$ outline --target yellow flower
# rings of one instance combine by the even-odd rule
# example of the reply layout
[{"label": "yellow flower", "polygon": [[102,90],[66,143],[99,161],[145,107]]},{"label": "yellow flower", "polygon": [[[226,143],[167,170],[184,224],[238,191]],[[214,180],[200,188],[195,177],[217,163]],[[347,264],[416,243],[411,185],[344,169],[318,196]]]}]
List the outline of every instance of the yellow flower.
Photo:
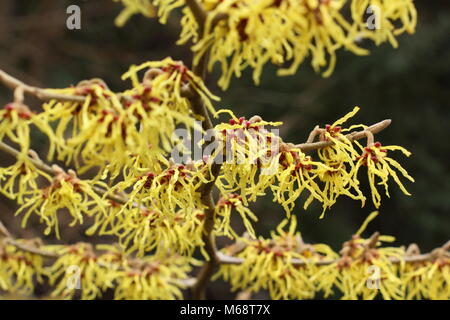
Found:
[{"label": "yellow flower", "polygon": [[[403,176],[412,182],[414,182],[414,180],[398,162],[388,156],[388,151],[401,151],[404,155],[409,156],[411,153],[404,148],[399,146],[382,146],[380,142],[369,142],[368,147],[362,147],[356,140],[355,142],[363,152],[357,159],[357,161],[353,170],[356,172],[363,166],[367,167],[367,172],[372,195],[373,203],[377,209],[381,203],[381,196],[377,189],[377,185],[383,185],[387,196],[389,197],[388,186],[388,181],[390,176],[394,180],[404,194],[410,195],[399,178],[395,170],[394,169],[398,170]],[[376,181],[378,177],[380,181]]]},{"label": "yellow flower", "polygon": [[[345,195],[355,200],[360,200],[363,206],[364,206],[366,198],[362,193],[359,187],[359,182],[352,169],[352,166],[346,157],[342,155],[334,154],[330,155],[336,150],[331,148],[325,148],[318,151],[320,158],[328,168],[320,171],[319,178],[324,184],[323,193],[327,200],[324,204],[324,210],[328,209],[336,202],[338,197],[342,195]],[[332,161],[325,161],[326,156],[333,159]],[[325,157],[323,153],[328,153]]]},{"label": "yellow flower", "polygon": [[375,234],[369,239],[362,238],[361,234],[366,228],[370,221],[374,219],[379,213],[375,211],[370,214],[365,220],[362,225],[352,238],[344,243],[338,259],[334,260],[331,264],[321,267],[319,271],[311,277],[311,281],[317,282],[317,290],[323,290],[326,297],[332,294],[334,286],[343,294],[342,299],[374,299],[380,292],[384,299],[404,299],[404,293],[399,273],[399,266],[393,263],[391,259],[401,260],[404,256],[404,248],[386,247],[380,247],[383,242],[392,242],[396,239],[390,236]]},{"label": "yellow flower", "polygon": [[28,151],[30,144],[30,120],[33,114],[29,108],[25,105],[21,103],[10,103],[5,106],[4,109],[0,110],[0,142],[6,137],[12,141],[20,146],[22,150]]},{"label": "yellow flower", "polygon": [[[105,215],[94,215],[94,221],[90,227],[86,231],[86,233],[89,237],[95,234],[104,235],[112,235],[112,229],[117,226],[120,217],[126,217],[122,210],[122,204],[114,200],[108,199],[104,204]],[[122,211],[122,214],[119,213]]]},{"label": "yellow flower", "polygon": [[[358,31],[356,37],[364,39],[369,39],[373,41],[378,45],[384,42],[389,41],[392,46],[398,48],[398,43],[395,37],[405,32],[413,34],[417,23],[417,14],[416,9],[412,0],[353,0],[351,4],[351,11],[355,26]],[[363,19],[366,13],[370,13],[372,19],[365,21]]]},{"label": "yellow flower", "polygon": [[192,268],[190,264],[196,263],[193,259],[175,255],[171,256],[147,256],[139,260],[127,260],[127,261],[117,280],[117,286],[115,289],[115,299],[136,300],[166,300],[183,299],[182,289],[186,288],[182,281],[188,279],[188,273]]},{"label": "yellow flower", "polygon": [[160,19],[160,22],[164,24],[165,22],[166,24],[169,15],[173,10],[184,5],[185,5],[185,0],[153,0],[153,3],[158,9],[157,13]]},{"label": "yellow flower", "polygon": [[97,214],[105,215],[105,203],[92,188],[96,185],[106,187],[106,185],[100,182],[85,180],[80,180],[71,169],[66,173],[61,168],[54,166],[55,175],[48,186],[42,189],[32,189],[23,194],[24,203],[16,212],[16,216],[24,212],[24,216],[22,222],[22,226],[25,227],[29,218],[33,213],[37,214],[40,218],[47,226],[44,232],[47,235],[54,229],[58,238],[60,237],[58,218],[58,211],[66,207],[73,219],[70,226],[84,222],[84,215],[89,216],[93,216]]},{"label": "yellow flower", "polygon": [[320,202],[326,207],[331,205],[324,192],[315,180],[319,173],[325,170],[332,170],[324,164],[313,160],[311,156],[307,156],[299,149],[287,144],[281,146],[279,155],[276,158],[279,164],[279,169],[275,175],[277,181],[271,188],[274,195],[274,200],[282,205],[287,214],[291,213],[295,205],[295,202],[305,190],[310,193],[304,204],[304,209],[307,209],[310,203],[315,199]]},{"label": "yellow flower", "polygon": [[[190,115],[189,100],[183,96],[183,90],[190,86],[191,89],[197,93],[205,104],[209,111],[213,114],[215,113],[211,100],[219,101],[221,99],[212,94],[206,87],[201,78],[196,75],[190,70],[180,61],[175,61],[169,57],[159,61],[150,61],[137,66],[131,66],[129,70],[122,76],[122,80],[129,79],[132,81],[133,88],[142,90],[146,93],[156,94],[156,96],[162,100],[162,103],[168,105],[176,111]],[[144,77],[144,82],[140,84],[137,74],[139,71],[150,68]]]},{"label": "yellow flower", "polygon": [[[177,44],[193,42],[194,64],[198,64],[208,53],[210,57],[208,67],[210,71],[216,63],[220,63],[223,72],[218,85],[223,89],[227,88],[232,76],[240,77],[244,69],[250,66],[253,70],[253,80],[258,84],[264,65],[270,63],[280,66],[279,75],[293,75],[302,63],[310,56],[312,66],[317,73],[326,68],[322,75],[328,76],[333,72],[336,62],[336,51],[342,48],[358,55],[367,55],[369,51],[356,44],[364,39],[372,40],[378,45],[388,41],[396,48],[397,44],[395,37],[405,32],[414,33],[417,22],[417,13],[412,0],[306,0],[302,1],[290,0],[197,0],[206,12],[206,22],[204,26],[199,26],[195,16],[183,0],[154,0],[154,5],[158,7],[158,14],[161,23],[166,23],[169,15],[174,9],[184,6],[181,20],[182,30]],[[133,13],[139,10],[130,6],[128,12]],[[345,12],[350,9],[350,18]]]},{"label": "yellow flower", "polygon": [[289,68],[279,70],[279,75],[289,75],[294,74],[306,58],[311,54],[311,64],[315,71],[319,72],[322,68],[326,68],[322,75],[326,77],[330,76],[335,67],[336,61],[336,51],[341,48],[348,50],[357,55],[365,55],[369,52],[356,45],[352,36],[353,22],[346,19],[343,13],[347,0],[306,0],[300,5],[293,3],[287,8],[289,17],[293,21],[294,29],[294,41],[291,50],[291,55],[293,60]]},{"label": "yellow flower", "polygon": [[[64,89],[47,89],[51,93],[67,94],[84,97],[84,102],[60,102],[54,101],[44,104],[44,112],[38,115],[40,121],[56,122],[55,136],[51,140],[56,145],[49,150],[48,158],[52,159],[56,151],[58,160],[63,160],[68,164],[73,162],[79,173],[83,173],[95,167],[99,169],[99,173],[94,179],[104,179],[109,175],[112,180],[127,171],[134,173],[141,168],[152,168],[161,155],[172,151],[174,146],[181,141],[173,136],[175,131],[181,124],[188,129],[203,129],[195,120],[190,101],[186,96],[190,94],[197,94],[211,112],[215,112],[211,101],[220,99],[210,93],[200,78],[195,75],[180,62],[167,58],[161,61],[148,62],[138,66],[133,66],[123,75],[123,79],[132,79],[132,88],[121,93],[113,93],[100,78],[80,82],[76,87]],[[141,82],[138,73],[143,70],[147,70]]]},{"label": "yellow flower", "polygon": [[[293,75],[308,56],[316,73],[326,68],[322,75],[329,76],[336,65],[336,50],[343,48],[357,55],[365,55],[370,52],[355,43],[362,39],[371,39],[377,44],[388,41],[396,46],[395,36],[407,31],[413,33],[417,20],[415,8],[411,0],[308,0],[299,2],[294,0],[275,1],[271,0],[233,0],[225,1],[203,0],[202,4],[207,13],[204,36],[199,35],[199,27],[188,7],[183,9],[182,30],[178,43],[183,44],[193,39],[194,44],[192,48],[195,54],[195,64],[209,52],[210,56],[209,69],[216,63],[221,63],[222,73],[219,83],[223,90],[227,88],[232,76],[240,77],[243,70],[248,66],[254,69],[253,74],[254,81],[258,83],[264,64],[270,63],[280,66],[289,65],[279,70],[279,75]],[[367,19],[370,12],[378,15],[374,18],[378,24],[373,27]],[[344,12],[349,6],[351,11],[351,19],[347,18]]]},{"label": "yellow flower", "polygon": [[113,281],[117,276],[116,270],[110,267],[106,268],[98,263],[99,258],[93,249],[91,244],[80,243],[75,245],[60,247],[62,246],[53,246],[52,249],[56,249],[60,256],[53,265],[48,268],[48,273],[50,284],[55,286],[51,296],[56,297],[61,297],[67,299],[72,299],[77,292],[81,292],[81,299],[86,300],[91,300],[102,295],[102,291],[107,289],[113,287]]},{"label": "yellow flower", "polygon": [[268,126],[279,126],[282,122],[268,122],[263,120],[258,116],[254,116],[248,120],[243,117],[237,118],[232,111],[223,109],[216,114],[225,113],[230,114],[231,118],[228,123],[222,123],[215,126],[216,139],[219,143],[218,154],[211,155],[211,158],[222,157],[222,170],[217,180],[216,185],[222,193],[232,193],[239,192],[243,202],[246,206],[248,201],[255,201],[257,197],[263,195],[265,190],[273,183],[273,174],[278,168],[273,165],[272,159],[278,151],[278,149],[281,139],[275,134],[266,128]]},{"label": "yellow flower", "polygon": [[132,149],[141,147],[144,142],[137,129],[135,119],[127,116],[118,95],[111,91],[101,79],[82,80],[76,87],[64,89],[47,89],[51,92],[85,97],[84,102],[61,102],[53,100],[43,105],[44,112],[38,115],[43,121],[56,122],[55,136],[56,149],[51,149],[48,154],[48,159],[52,160],[56,151],[58,160],[63,160],[68,164],[73,161],[80,174],[97,165],[101,169],[112,159],[121,166],[129,160],[129,155]]},{"label": "yellow flower", "polygon": [[[301,239],[300,234],[296,232],[296,218],[292,216],[288,232],[283,230],[290,220],[284,220],[277,228],[277,233],[272,232],[270,240],[261,237],[257,240],[239,239],[245,243],[244,249],[237,253],[236,257],[243,258],[243,263],[236,265],[221,265],[219,271],[213,278],[221,276],[232,285],[232,291],[240,289],[256,292],[267,288],[272,299],[309,299],[314,297],[315,293],[314,283],[308,280],[310,276],[316,269],[313,263],[325,259],[329,259],[337,256],[328,246],[322,244],[312,245],[305,244]],[[293,265],[294,259],[298,265]]]},{"label": "yellow flower", "polygon": [[244,206],[242,201],[242,197],[237,194],[228,194],[222,196],[219,200],[216,207],[216,212],[215,216],[216,220],[216,229],[217,235],[223,235],[234,239],[238,237],[236,233],[231,227],[231,215],[232,209],[235,209],[240,215],[246,229],[252,238],[256,238],[254,229],[253,228],[251,220],[256,221],[258,220],[254,213],[248,208]]},{"label": "yellow flower", "polygon": [[190,162],[185,165],[181,164],[177,164],[172,161],[161,158],[160,167],[155,171],[144,171],[138,176],[131,176],[114,186],[106,193],[105,197],[111,194],[119,193],[132,187],[132,191],[128,194],[129,199],[118,214],[120,214],[124,211],[133,208],[137,205],[149,208],[156,208],[166,215],[174,215],[180,207],[182,210],[200,209],[204,208],[200,200],[200,194],[199,189],[201,185],[208,182],[209,177],[208,173],[210,169],[208,164],[203,161]]},{"label": "yellow flower", "polygon": [[[41,175],[49,180],[51,179],[48,174],[36,168],[30,158],[22,153],[20,153],[17,157],[16,163],[8,167],[0,168],[0,192],[5,195],[5,196],[15,200],[19,204],[23,204],[25,200],[24,197],[29,190],[39,189],[37,180]],[[29,153],[36,159],[38,159],[37,154],[30,150]]]},{"label": "yellow flower", "polygon": [[[73,159],[79,168],[78,172],[82,173],[88,169],[102,164],[100,167],[113,163],[107,167],[111,172],[117,174],[119,166],[123,166],[130,162],[130,155],[132,151],[143,151],[145,143],[141,133],[135,127],[136,122],[129,118],[124,111],[118,112],[111,109],[104,109],[96,118],[89,122],[77,136],[71,138],[67,143],[68,157]],[[78,155],[80,155],[84,162],[82,165],[79,164]]]},{"label": "yellow flower", "polygon": [[162,252],[166,253],[170,252],[177,253],[188,256],[192,254],[196,247],[203,245],[202,236],[202,229],[204,214],[202,210],[180,210],[174,214],[163,214],[159,209],[136,208],[121,213],[116,217],[112,218],[116,220],[111,222],[106,219],[100,219],[103,224],[107,222],[111,224],[110,228],[104,228],[99,234],[109,234],[117,236],[121,245],[127,254],[136,253],[140,258],[149,252],[155,251],[157,254]]},{"label": "yellow flower", "polygon": [[34,112],[30,110],[28,106],[20,102],[14,102],[6,105],[0,112],[0,141],[4,140],[5,137],[9,139],[14,143],[19,145],[22,152],[26,154],[30,147],[30,127],[32,123],[42,132],[48,135],[50,142],[50,150],[55,149],[55,137],[51,128],[47,121],[43,120]]},{"label": "yellow flower", "polygon": [[333,145],[322,148],[317,151],[319,158],[328,168],[323,169],[319,174],[319,178],[324,184],[324,193],[327,199],[326,205],[324,206],[324,210],[329,209],[337,200],[338,196],[345,195],[355,200],[360,200],[363,207],[366,199],[359,188],[359,183],[356,172],[354,169],[354,159],[358,154],[352,143],[343,133],[357,127],[366,127],[362,125],[351,126],[349,129],[343,129],[341,125],[358,112],[360,108],[356,107],[351,112],[339,119],[330,125],[326,125],[324,129],[316,128],[310,137],[311,141],[319,134],[320,141],[332,141]]},{"label": "yellow flower", "polygon": [[[35,280],[41,283],[46,272],[44,268],[44,261],[43,257],[36,254],[21,251],[14,246],[0,239],[0,289],[11,292],[19,293],[25,295],[30,295],[33,293],[35,286]],[[39,240],[34,239],[32,240],[18,240],[19,243],[26,245],[40,243]]]},{"label": "yellow flower", "polygon": [[154,6],[152,4],[152,0],[114,0],[112,1],[118,2],[120,1],[125,7],[120,14],[115,20],[115,23],[118,27],[122,27],[130,18],[132,16],[139,13],[143,14],[143,15],[151,18],[155,16],[156,14]]},{"label": "yellow flower", "polygon": [[[372,246],[371,239],[363,239],[358,236],[354,236],[351,240],[345,243],[341,252],[342,257],[335,263],[327,267],[330,269],[336,268],[338,270],[334,284],[343,294],[342,299],[356,299],[361,298],[365,300],[374,299],[380,292],[384,300],[397,299],[403,299],[404,297],[400,278],[399,278],[397,266],[391,263],[390,258],[401,258],[404,254],[404,249],[392,247],[377,248],[378,242]],[[393,241],[393,237],[384,236],[380,236],[379,241]],[[321,274],[316,277],[320,281]]]},{"label": "yellow flower", "polygon": [[[401,271],[404,288],[406,292],[406,299],[421,299],[444,300],[450,299],[450,254],[449,250],[450,246],[447,245],[447,248],[439,248],[432,251],[432,259],[428,260],[404,264]],[[417,246],[410,246],[415,250],[406,253],[408,255],[419,255],[420,252]]]}]

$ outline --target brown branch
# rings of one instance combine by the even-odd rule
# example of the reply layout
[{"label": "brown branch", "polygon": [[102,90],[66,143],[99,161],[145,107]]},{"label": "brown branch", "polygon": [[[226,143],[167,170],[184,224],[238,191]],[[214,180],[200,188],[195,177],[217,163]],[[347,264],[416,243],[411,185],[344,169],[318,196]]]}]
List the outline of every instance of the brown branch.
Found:
[{"label": "brown branch", "polygon": [[[54,169],[49,165],[42,161],[43,160],[32,158],[34,157],[27,156],[28,159],[36,168],[53,176],[55,173]],[[100,187],[92,186],[92,189],[97,193],[102,196],[106,195],[107,198],[116,202],[123,204],[127,203],[127,199],[117,196],[107,194],[107,191]],[[21,153],[17,150],[5,143],[0,141],[0,150],[17,158]]]},{"label": "brown branch", "polygon": [[68,101],[79,102],[83,102],[85,99],[85,97],[72,95],[59,94],[51,92],[48,90],[28,85],[8,74],[0,69],[0,82],[4,83],[8,87],[14,90],[17,88],[22,88],[24,92],[30,95],[37,97],[38,99],[46,101],[51,100]]},{"label": "brown branch", "polygon": [[[42,161],[35,159],[31,157],[27,156],[31,163],[32,162],[35,167],[53,176],[54,172],[54,171],[51,166],[50,166],[46,164]],[[5,143],[0,141],[0,150],[17,158],[22,154],[19,151]]]},{"label": "brown branch", "polygon": [[[205,219],[203,225],[203,240],[205,244],[205,250],[209,256],[209,258],[197,276],[196,282],[193,285],[193,295],[194,299],[205,299],[205,289],[218,264],[218,260],[216,255],[217,251],[213,233],[215,216],[215,204],[211,193],[221,169],[221,164],[213,163],[211,169],[211,176],[208,178],[209,182],[201,186],[199,190],[201,197],[201,202],[207,207],[205,211]],[[188,95],[193,113],[202,119],[202,126],[205,131],[213,129],[213,124],[204,103],[198,93],[191,89]],[[199,27],[199,34],[203,36],[204,27],[207,15],[201,4],[196,0],[186,0],[186,3],[192,12]],[[206,77],[206,69],[209,53],[205,53],[197,65],[193,66],[193,72],[204,80]]]},{"label": "brown branch", "polygon": [[[21,243],[12,238],[11,234],[3,224],[0,220],[0,236],[3,235],[7,238],[4,241],[4,243],[11,245],[22,251],[34,254],[41,256],[45,258],[53,259],[57,259],[62,256],[60,254],[44,250],[38,248],[27,244]],[[195,285],[197,279],[193,278],[186,279],[180,280],[180,285],[187,287],[191,287]],[[98,263],[99,267],[110,268],[110,266],[102,263]],[[120,267],[119,270],[123,270],[123,267]],[[136,260],[136,257],[131,259]]]},{"label": "brown branch", "polygon": [[1,220],[0,223],[0,239],[5,237],[4,242],[13,246],[23,251],[39,255],[44,257],[53,258],[57,258],[58,256],[56,254],[22,243],[19,242],[13,239],[12,235],[8,229],[5,226]]},{"label": "brown branch", "polygon": [[[408,263],[417,263],[421,262],[432,261],[436,259],[436,255],[434,250],[434,251],[424,254],[407,255],[402,258],[392,257],[389,258],[389,261],[394,264],[398,264],[403,262]],[[317,266],[325,266],[334,264],[339,262],[340,258],[337,259],[316,261],[311,260],[293,259],[291,260],[291,264],[295,266],[304,266],[309,264],[313,264]],[[217,254],[218,259],[218,263],[225,265],[238,265],[243,263],[245,259],[241,258],[227,255],[219,251]],[[442,250],[446,251],[450,250],[450,240],[448,243],[439,248],[435,250]]]},{"label": "brown branch", "polygon": [[[350,133],[346,135],[346,138],[350,140],[350,141],[357,140],[367,137],[367,132],[372,132],[370,133],[375,134],[385,129],[390,125],[392,121],[390,119],[386,119],[371,126],[364,130],[359,131]],[[303,152],[307,152],[327,147],[332,145],[335,143],[332,141],[322,141],[318,142],[309,142],[301,144],[294,145],[295,148],[300,148]]]},{"label": "brown branch", "polygon": [[214,29],[220,21],[225,20],[229,18],[229,15],[226,13],[220,12],[222,13],[217,13],[213,18],[211,24],[211,29]]},{"label": "brown branch", "polygon": [[[205,262],[205,264],[197,276],[197,280],[192,290],[194,299],[205,299],[205,289],[218,264],[218,260],[216,255],[217,251],[213,233],[215,218],[215,203],[211,193],[221,169],[221,164],[214,162],[211,168],[211,175],[213,176],[208,177],[209,182],[201,186],[199,190],[201,197],[201,202],[207,207],[205,211],[205,219],[203,225],[203,240],[205,244],[205,250],[209,256],[209,260]],[[212,122],[209,116],[204,104],[198,96],[197,96],[190,100],[194,114],[203,117],[202,125],[204,130],[208,130],[213,128]]]},{"label": "brown branch", "polygon": [[7,238],[5,241],[6,243],[11,245],[22,251],[28,252],[34,254],[39,255],[43,257],[54,259],[56,259],[61,255],[59,255],[55,253],[37,248],[36,247],[21,243],[17,241],[12,238]]},{"label": "brown branch", "polygon": [[[221,169],[221,164],[213,162],[211,169],[212,176],[208,177],[209,182],[201,186],[199,190],[201,197],[201,202],[207,207],[205,211],[205,218],[203,226],[203,240],[205,244],[205,250],[209,256],[209,260],[205,262],[205,264],[197,276],[197,280],[193,288],[193,293],[194,299],[205,299],[205,289],[218,263],[216,255],[217,251],[213,233],[215,217],[215,203],[211,193]],[[208,130],[213,129],[213,125],[208,113],[203,102],[198,95],[197,95],[190,99],[193,112],[198,116],[203,117],[202,125],[204,130]]]},{"label": "brown branch", "polygon": [[0,222],[0,238],[3,237],[7,237],[7,238],[11,237],[11,235],[9,231],[2,222],[1,220]]}]

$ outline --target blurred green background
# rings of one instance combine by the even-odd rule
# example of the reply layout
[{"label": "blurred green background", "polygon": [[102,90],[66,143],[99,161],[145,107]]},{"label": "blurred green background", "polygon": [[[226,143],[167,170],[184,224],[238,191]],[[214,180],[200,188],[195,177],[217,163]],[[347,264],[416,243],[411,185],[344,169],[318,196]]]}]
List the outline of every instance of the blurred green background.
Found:
[{"label": "blurred green background", "polygon": [[[250,117],[256,113],[267,120],[285,122],[281,132],[285,140],[297,143],[305,141],[311,129],[317,124],[323,125],[333,122],[357,105],[363,108],[351,123],[371,124],[387,118],[394,120],[391,126],[376,137],[381,143],[405,146],[413,155],[408,159],[398,153],[394,156],[417,181],[406,185],[412,197],[405,196],[392,184],[391,199],[384,197],[379,217],[370,224],[367,234],[377,230],[382,233],[396,236],[398,246],[416,242],[425,252],[440,245],[450,238],[450,181],[449,162],[450,152],[448,128],[450,100],[450,3],[446,0],[415,1],[419,14],[419,21],[416,34],[400,36],[398,50],[386,44],[380,46],[368,45],[372,52],[370,56],[360,57],[344,51],[339,51],[336,70],[330,78],[326,79],[314,73],[308,63],[303,64],[295,76],[277,78],[274,67],[266,66],[260,86],[253,85],[250,72],[245,72],[242,79],[233,79],[230,89],[223,93],[215,84],[218,74],[209,75],[210,88],[223,99],[216,107],[231,108],[237,115]],[[189,48],[175,45],[180,29],[176,13],[165,26],[139,15],[133,17],[123,29],[115,28],[114,19],[122,9],[121,5],[108,0],[70,1],[40,0],[1,0],[0,5],[0,68],[30,84],[45,87],[64,87],[85,79],[96,77],[104,78],[113,90],[122,90],[128,85],[119,79],[129,65],[171,56],[190,64],[191,56]],[[336,249],[355,232],[368,214],[374,209],[370,202],[361,210],[359,203],[341,198],[324,219],[318,220],[322,209],[315,205],[305,212],[299,204],[296,211],[305,241],[328,243]],[[265,235],[284,218],[284,211],[268,198],[252,206],[260,219],[256,226],[260,234]],[[0,215],[18,236],[37,236],[44,228],[37,223],[27,230],[21,230],[17,219],[12,218],[15,205],[0,197]],[[78,4],[82,11],[82,29],[70,31],[65,26],[67,16],[66,9],[69,4]],[[73,242],[81,237],[82,231],[75,229],[63,231],[64,241]],[[221,285],[211,290],[210,298],[229,297]],[[5,104],[12,99],[11,92],[0,86],[0,103]],[[45,138],[35,136],[35,150],[45,150]],[[0,154],[0,162],[5,163],[11,160]],[[37,101],[33,106],[39,108]]]}]

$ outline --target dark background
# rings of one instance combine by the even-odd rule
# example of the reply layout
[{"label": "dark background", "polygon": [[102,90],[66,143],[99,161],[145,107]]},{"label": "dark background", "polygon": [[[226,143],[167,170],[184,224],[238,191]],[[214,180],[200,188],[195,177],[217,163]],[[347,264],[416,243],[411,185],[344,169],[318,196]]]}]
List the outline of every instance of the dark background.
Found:
[{"label": "dark background", "polygon": [[[305,141],[310,130],[317,124],[331,123],[357,106],[363,108],[351,123],[371,124],[387,118],[394,120],[391,126],[376,137],[383,143],[404,146],[414,154],[408,159],[397,153],[392,153],[417,181],[405,184],[413,197],[404,196],[396,186],[391,185],[391,199],[383,198],[380,216],[370,224],[367,233],[375,231],[396,236],[398,246],[416,242],[425,252],[440,245],[450,238],[449,192],[450,188],[448,128],[450,91],[450,1],[416,1],[419,17],[416,34],[400,36],[398,50],[386,44],[380,46],[368,45],[372,52],[370,56],[360,57],[344,51],[339,51],[337,67],[331,78],[325,79],[312,71],[309,62],[303,64],[294,77],[276,77],[274,68],[266,66],[260,87],[252,84],[250,72],[245,72],[242,79],[233,79],[229,89],[223,93],[215,84],[218,75],[210,75],[209,87],[223,99],[216,107],[232,108],[238,116],[260,115],[266,120],[285,121],[281,133],[286,140],[298,143]],[[122,90],[128,85],[119,79],[129,65],[171,56],[189,63],[191,59],[190,48],[175,45],[179,30],[177,15],[173,15],[167,25],[163,26],[155,19],[149,19],[139,15],[133,17],[123,29],[116,28],[113,21],[122,8],[120,4],[107,0],[73,1],[37,0],[1,0],[0,5],[0,68],[30,84],[45,87],[64,87],[82,80],[97,77],[104,78],[113,90]],[[371,201],[361,210],[359,203],[342,198],[322,220],[317,219],[322,211],[318,206],[312,206],[306,213],[300,204],[295,207],[303,237],[306,241],[328,243],[336,249],[356,231],[364,219],[373,209]],[[260,234],[265,235],[284,218],[283,210],[267,198],[252,207],[260,218],[256,226]],[[19,237],[39,236],[44,228],[35,222],[26,231],[19,228],[18,218],[13,218],[14,203],[0,197],[0,217]],[[82,10],[82,29],[71,31],[66,28],[66,7],[71,4],[79,4]],[[62,231],[65,243],[82,239],[82,230],[74,228]],[[5,104],[12,99],[11,92],[0,86],[0,103]],[[38,135],[33,138],[36,151],[46,150],[45,139]],[[229,297],[222,292],[222,284],[209,293],[215,298]],[[0,162],[4,164],[11,160],[0,154]],[[39,108],[37,101],[33,106]]]}]

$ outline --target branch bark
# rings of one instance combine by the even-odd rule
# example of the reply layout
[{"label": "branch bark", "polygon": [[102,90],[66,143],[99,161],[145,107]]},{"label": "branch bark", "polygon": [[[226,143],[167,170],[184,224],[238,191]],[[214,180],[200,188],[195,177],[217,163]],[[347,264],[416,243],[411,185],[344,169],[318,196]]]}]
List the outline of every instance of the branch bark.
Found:
[{"label": "branch bark", "polygon": [[34,96],[41,100],[45,101],[52,100],[65,101],[82,102],[86,99],[80,96],[68,95],[53,93],[48,91],[48,90],[28,85],[8,74],[0,69],[0,82],[4,83],[8,87],[14,90],[19,87],[23,89],[24,93]]},{"label": "branch bark", "polygon": [[[33,163],[36,168],[48,174],[54,176],[55,172],[52,167],[41,160],[35,159],[28,156],[28,160]],[[0,150],[17,158],[20,154],[20,152],[12,147],[5,143],[0,141]],[[127,199],[120,197],[112,195],[107,195],[107,198],[116,202],[123,204],[127,203]],[[92,186],[92,189],[101,196],[106,195],[107,191],[100,187]]]},{"label": "branch bark", "polygon": [[[197,280],[194,285],[192,290],[194,299],[205,299],[205,293],[206,287],[218,263],[216,255],[217,251],[213,233],[215,217],[215,203],[212,194],[212,190],[214,186],[221,169],[221,164],[213,163],[211,169],[212,176],[209,178],[209,182],[201,186],[199,191],[201,195],[201,201],[207,208],[205,211],[205,218],[203,226],[203,241],[205,244],[205,250],[209,256],[209,258],[197,276]],[[213,129],[213,124],[204,104],[197,94],[190,99],[193,112],[198,116],[203,118],[202,126],[204,130],[208,130]]]},{"label": "branch bark", "polygon": [[[221,164],[213,163],[211,169],[212,176],[208,178],[210,181],[202,186],[199,191],[201,195],[201,201],[207,208],[205,211],[205,218],[203,226],[203,240],[205,244],[205,250],[209,256],[209,260],[207,260],[197,276],[196,282],[193,285],[192,291],[194,299],[205,299],[205,291],[208,283],[218,264],[218,260],[216,255],[217,251],[213,232],[215,216],[215,203],[212,194],[212,190],[214,186],[221,169]],[[199,95],[193,90],[191,90],[189,99],[191,103],[192,112],[202,118],[202,126],[205,131],[213,129],[213,124],[204,103]],[[186,0],[186,3],[192,12],[199,27],[199,34],[203,37],[204,26],[207,16],[206,12],[200,3],[196,0]],[[205,54],[196,66],[193,67],[193,72],[198,76],[205,80],[206,76],[206,68],[208,61],[209,53]]]},{"label": "branch bark", "polygon": [[[403,262],[408,263],[416,263],[430,261],[434,260],[436,257],[434,251],[424,254],[408,255],[402,258],[393,257],[389,258],[389,261],[394,264],[398,264]],[[339,262],[339,259],[328,260],[316,261],[296,259],[292,259],[291,264],[295,266],[304,266],[309,264],[313,264],[317,266],[325,266],[333,264]],[[244,262],[244,259],[237,257],[231,256],[218,252],[217,255],[218,259],[218,263],[226,265],[238,265]],[[443,250],[448,251],[450,246],[443,245],[440,249],[445,249]]]},{"label": "branch bark", "polygon": [[[371,133],[375,134],[387,128],[391,123],[391,119],[386,119],[371,126],[364,130],[350,133],[345,136],[351,141],[361,139],[366,137],[367,131],[371,132]],[[331,141],[321,141],[319,142],[309,142],[301,144],[294,145],[295,148],[300,148],[303,152],[307,152],[323,148],[330,146],[335,143]]]}]

